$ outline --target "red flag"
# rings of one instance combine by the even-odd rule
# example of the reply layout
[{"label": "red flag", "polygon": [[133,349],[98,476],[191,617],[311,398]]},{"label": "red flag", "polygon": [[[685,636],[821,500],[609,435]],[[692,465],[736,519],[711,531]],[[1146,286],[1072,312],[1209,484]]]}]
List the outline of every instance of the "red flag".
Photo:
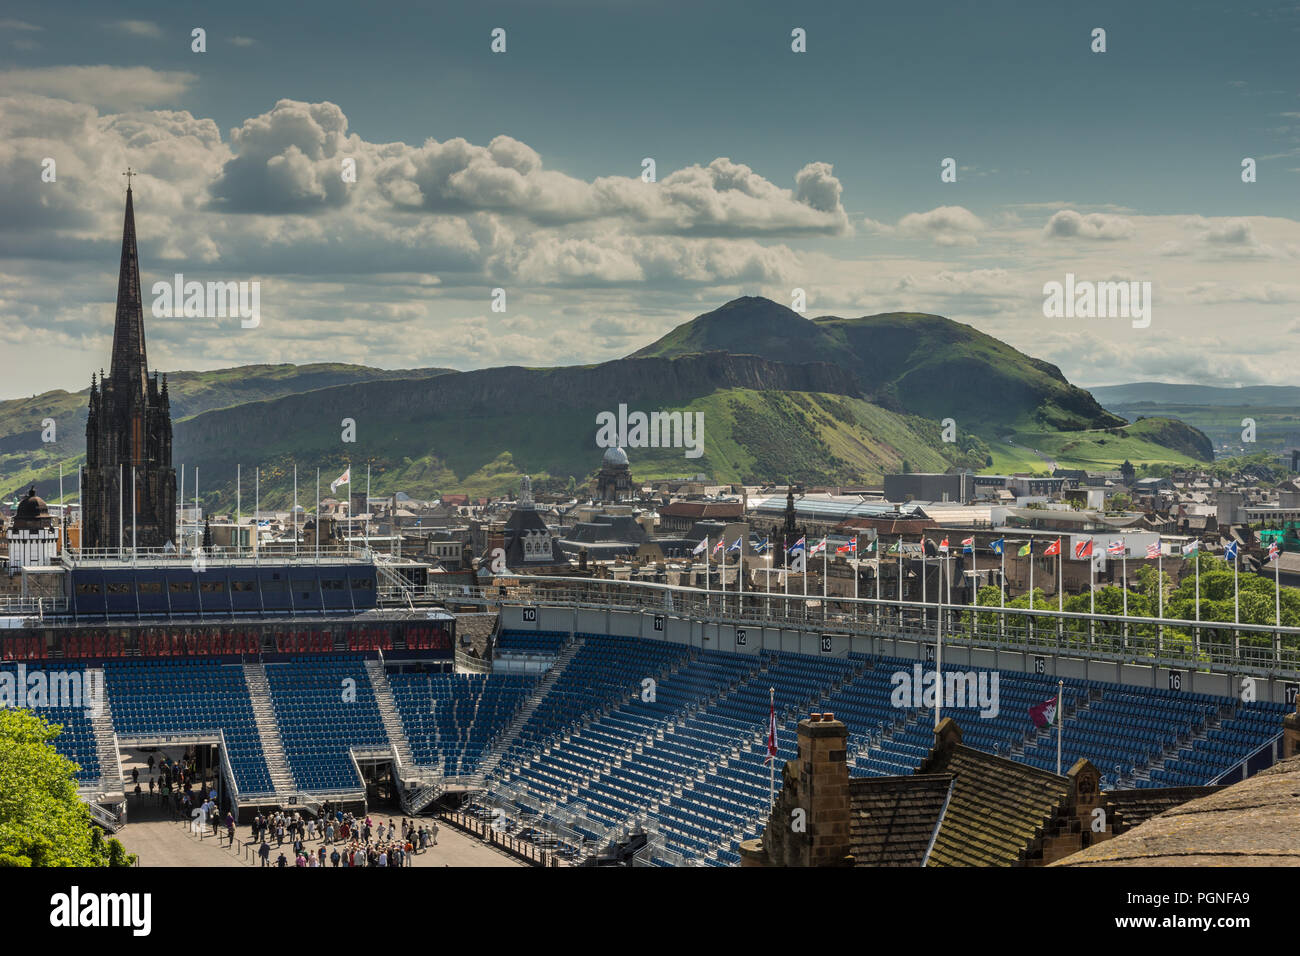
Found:
[{"label": "red flag", "polygon": [[1080,559],[1092,556],[1093,541],[1091,537],[1084,541],[1077,543],[1074,548],[1074,554],[1076,559]]},{"label": "red flag", "polygon": [[1044,556],[1059,556],[1061,552],[1061,539],[1058,538],[1043,552]]},{"label": "red flag", "polygon": [[1054,696],[1036,705],[1032,706],[1028,709],[1035,726],[1041,728],[1050,727],[1056,717],[1058,698]]}]

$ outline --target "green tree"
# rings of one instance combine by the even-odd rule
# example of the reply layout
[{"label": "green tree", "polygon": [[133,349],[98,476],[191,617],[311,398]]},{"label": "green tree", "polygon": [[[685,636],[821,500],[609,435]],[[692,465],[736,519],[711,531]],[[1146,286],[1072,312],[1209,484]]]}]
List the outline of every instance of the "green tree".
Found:
[{"label": "green tree", "polygon": [[78,797],[75,775],[78,766],[57,752],[52,743],[62,730],[29,711],[0,708],[0,866],[75,866],[79,867],[130,866],[135,860],[116,839],[106,839],[92,823],[88,808]]}]

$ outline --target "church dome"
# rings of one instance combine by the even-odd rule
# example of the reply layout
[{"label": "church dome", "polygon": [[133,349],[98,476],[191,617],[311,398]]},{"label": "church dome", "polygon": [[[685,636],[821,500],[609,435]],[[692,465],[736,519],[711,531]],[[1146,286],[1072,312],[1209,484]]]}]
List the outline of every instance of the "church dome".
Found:
[{"label": "church dome", "polygon": [[20,502],[15,513],[15,520],[27,520],[36,521],[49,517],[49,510],[45,501],[36,495],[34,486],[32,486],[25,497]]},{"label": "church dome", "polygon": [[53,526],[53,521],[46,502],[36,495],[34,485],[19,503],[15,512],[12,526],[14,531],[27,531],[42,530]]},{"label": "church dome", "polygon": [[603,463],[607,465],[625,466],[629,464],[628,456],[621,447],[610,447],[605,453],[603,457]]}]

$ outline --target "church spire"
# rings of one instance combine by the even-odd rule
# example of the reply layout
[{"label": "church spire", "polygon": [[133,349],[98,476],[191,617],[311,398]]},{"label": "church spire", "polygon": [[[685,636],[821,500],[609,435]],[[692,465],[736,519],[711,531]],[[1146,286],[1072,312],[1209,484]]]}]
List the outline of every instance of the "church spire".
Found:
[{"label": "church spire", "polygon": [[130,179],[136,173],[128,168],[125,174],[128,179],[111,364],[111,380],[115,389],[124,389],[123,393],[144,395],[147,391],[147,365],[143,321],[143,312],[132,195]]}]

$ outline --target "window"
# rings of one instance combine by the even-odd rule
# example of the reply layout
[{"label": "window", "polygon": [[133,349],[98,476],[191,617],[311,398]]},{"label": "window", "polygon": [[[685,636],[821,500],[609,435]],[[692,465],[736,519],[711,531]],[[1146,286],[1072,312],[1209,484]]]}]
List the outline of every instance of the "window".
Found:
[{"label": "window", "polygon": [[128,582],[110,582],[107,586],[107,592],[110,594],[125,594],[130,593],[130,587]]},{"label": "window", "polygon": [[225,589],[225,581],[219,580],[206,580],[201,582],[199,590],[203,593],[224,593]]},{"label": "window", "polygon": [[171,581],[169,584],[169,591],[174,594],[179,593],[193,593],[193,582],[189,581]]},{"label": "window", "polygon": [[77,594],[101,594],[101,588],[98,583],[85,582],[77,584]]},{"label": "window", "polygon": [[354,578],[352,581],[352,588],[355,590],[373,590],[374,586],[373,579],[367,578]]},{"label": "window", "polygon": [[154,581],[137,581],[137,591],[142,594],[161,594],[162,590],[162,586],[160,581],[152,580]]},{"label": "window", "polygon": [[256,590],[256,581],[237,579],[230,582],[232,592],[251,592]]}]

